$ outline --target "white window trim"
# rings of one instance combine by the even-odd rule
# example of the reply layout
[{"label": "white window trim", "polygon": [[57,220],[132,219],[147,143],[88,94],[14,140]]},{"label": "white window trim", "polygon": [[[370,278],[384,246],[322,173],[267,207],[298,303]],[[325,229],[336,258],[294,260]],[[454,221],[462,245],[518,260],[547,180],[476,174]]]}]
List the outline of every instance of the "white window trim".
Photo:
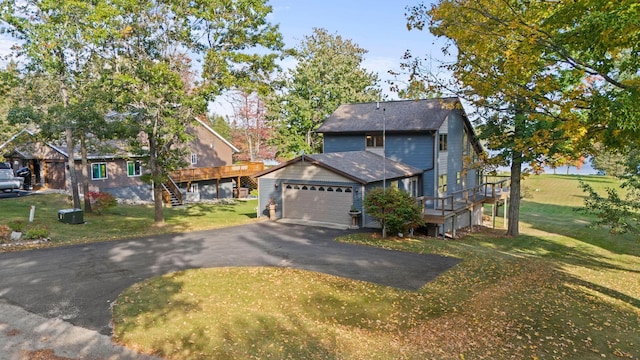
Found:
[{"label": "white window trim", "polygon": [[192,153],[191,156],[191,165],[196,165],[198,160],[198,157],[196,153]]},{"label": "white window trim", "polygon": [[[91,176],[92,180],[103,180],[108,179],[108,164],[105,162],[100,162],[96,163],[91,163]],[[105,172],[104,177],[100,177],[98,178],[94,177],[94,173],[93,169],[94,165],[105,165]]]},{"label": "white window trim", "polygon": [[[130,177],[138,177],[142,175],[142,165],[140,161],[128,161],[126,162],[127,176]],[[132,175],[129,174],[129,165],[130,163],[134,163],[134,173],[135,171],[135,163],[136,163],[140,164],[139,168],[140,170],[139,174],[135,174],[135,173]]]}]

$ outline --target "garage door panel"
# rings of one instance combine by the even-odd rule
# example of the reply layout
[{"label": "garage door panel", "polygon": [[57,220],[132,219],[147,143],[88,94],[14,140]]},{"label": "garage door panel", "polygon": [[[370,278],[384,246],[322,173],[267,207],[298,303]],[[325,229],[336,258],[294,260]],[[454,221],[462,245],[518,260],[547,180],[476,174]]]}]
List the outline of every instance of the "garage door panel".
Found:
[{"label": "garage door panel", "polygon": [[339,187],[323,185],[305,184],[285,184],[284,195],[284,217],[288,218],[344,224],[349,225],[351,220],[348,212],[353,202],[352,191],[351,187]]}]

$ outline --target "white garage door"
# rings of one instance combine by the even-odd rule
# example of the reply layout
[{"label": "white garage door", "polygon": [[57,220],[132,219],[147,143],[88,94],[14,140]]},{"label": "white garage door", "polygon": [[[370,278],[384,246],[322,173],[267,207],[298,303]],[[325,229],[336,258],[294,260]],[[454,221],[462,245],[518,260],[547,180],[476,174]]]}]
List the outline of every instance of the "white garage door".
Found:
[{"label": "white garage door", "polygon": [[334,186],[307,184],[284,184],[283,217],[289,218],[316,221],[350,225],[352,218],[347,214],[353,203],[353,191],[352,187],[342,186]]}]

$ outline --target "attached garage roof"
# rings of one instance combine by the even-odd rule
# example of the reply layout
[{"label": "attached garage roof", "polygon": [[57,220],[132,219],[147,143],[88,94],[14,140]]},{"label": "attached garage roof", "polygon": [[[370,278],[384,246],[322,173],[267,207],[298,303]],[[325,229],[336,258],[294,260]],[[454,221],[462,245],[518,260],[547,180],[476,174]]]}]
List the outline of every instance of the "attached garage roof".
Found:
[{"label": "attached garage roof", "polygon": [[423,170],[411,166],[406,164],[388,159],[369,151],[353,151],[351,152],[342,152],[318,154],[304,155],[298,157],[288,162],[266,170],[253,176],[259,177],[277,170],[297,162],[309,162],[339,174],[362,184],[366,184],[383,180],[384,179],[390,180],[409,177],[422,174]]}]

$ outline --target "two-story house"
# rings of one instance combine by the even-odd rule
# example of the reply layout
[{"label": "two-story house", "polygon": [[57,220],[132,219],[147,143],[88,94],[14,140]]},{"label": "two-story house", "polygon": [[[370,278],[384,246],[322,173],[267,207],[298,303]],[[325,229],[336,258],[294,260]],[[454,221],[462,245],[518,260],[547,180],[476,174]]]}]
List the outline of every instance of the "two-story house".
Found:
[{"label": "two-story house", "polygon": [[[250,176],[265,167],[262,163],[233,164],[232,157],[238,149],[212,129],[206,122],[196,118],[188,130],[194,139],[187,144],[188,152],[185,162],[187,166],[171,173],[169,181],[163,185],[166,201],[175,204],[180,204],[187,201],[197,201],[209,199],[237,197],[241,195],[239,190],[249,180],[253,181]],[[89,191],[108,192],[120,199],[137,200],[152,200],[152,187],[142,181],[141,177],[145,172],[144,163],[139,157],[127,151],[126,143],[120,141],[110,141],[104,149],[93,151],[88,155],[89,167],[88,171]],[[32,171],[33,187],[65,190],[69,190],[71,186],[68,173],[67,162],[68,157],[66,145],[36,140],[34,133],[25,129],[0,146],[5,158],[14,168],[27,167]],[[80,177],[82,172],[78,149],[75,153],[76,172]]]},{"label": "two-story house", "polygon": [[358,225],[367,227],[376,226],[375,220],[366,214],[362,205],[363,199],[371,188],[383,186],[394,186],[408,192],[424,205],[425,221],[438,226],[440,234],[452,229],[478,224],[482,221],[482,207],[486,190],[482,185],[482,172],[473,165],[483,150],[458,97],[434,99],[347,104],[342,105],[316,130],[324,136],[323,154],[303,155],[281,165],[259,173],[260,207],[265,207],[268,202],[277,204],[276,217],[335,223],[349,225],[351,220],[348,210],[352,207],[362,212]]}]

